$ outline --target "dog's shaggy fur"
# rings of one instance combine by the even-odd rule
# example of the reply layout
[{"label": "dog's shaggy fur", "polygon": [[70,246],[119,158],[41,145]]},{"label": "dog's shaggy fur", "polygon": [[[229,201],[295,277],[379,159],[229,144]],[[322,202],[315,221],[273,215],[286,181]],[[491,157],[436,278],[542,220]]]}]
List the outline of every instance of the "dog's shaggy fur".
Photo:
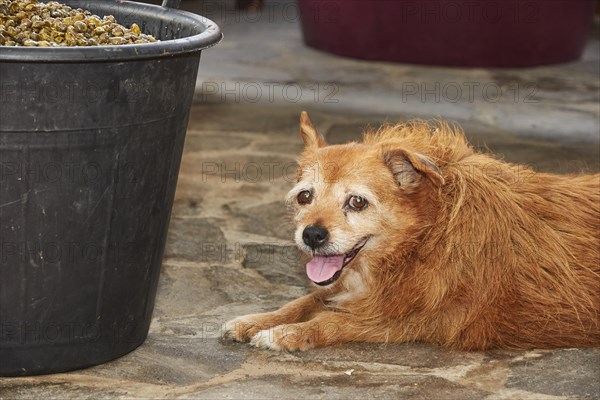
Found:
[{"label": "dog's shaggy fur", "polygon": [[[536,172],[523,166],[506,163],[490,155],[478,153],[469,145],[460,129],[441,122],[430,124],[419,121],[383,127],[378,131],[365,133],[363,142],[328,146],[304,113],[301,118],[301,132],[306,148],[301,157],[297,188],[292,190],[290,199],[293,203],[300,191],[309,189],[314,197],[310,204],[296,205],[297,243],[304,251],[319,254],[319,248],[309,248],[302,241],[302,232],[308,225],[319,224],[330,230],[329,240],[346,254],[361,237],[369,238],[367,243],[334,282],[273,312],[237,318],[226,325],[226,336],[267,348],[288,350],[303,349],[353,341],[380,342],[431,342],[457,349],[584,347],[600,345],[600,175],[558,175]],[[344,197],[362,194],[361,189],[370,206],[360,212],[344,209]]]}]

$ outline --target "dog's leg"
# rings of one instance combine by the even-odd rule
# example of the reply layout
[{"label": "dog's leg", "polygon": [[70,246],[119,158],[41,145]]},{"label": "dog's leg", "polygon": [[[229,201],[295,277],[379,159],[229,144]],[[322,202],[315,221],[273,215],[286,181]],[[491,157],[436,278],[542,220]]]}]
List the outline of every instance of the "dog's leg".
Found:
[{"label": "dog's leg", "polygon": [[300,322],[308,320],[317,312],[322,310],[324,306],[321,296],[318,292],[315,292],[288,303],[277,311],[258,314],[254,314],[242,316],[229,321],[225,324],[223,337],[232,339],[236,341],[248,341],[258,333],[263,330],[267,330],[276,326]]},{"label": "dog's leg", "polygon": [[360,325],[349,314],[324,310],[309,321],[297,323],[280,325],[272,328],[259,331],[250,340],[252,344],[258,347],[274,350],[292,351],[297,350],[303,350],[348,342],[365,341],[382,341],[381,338],[372,337],[367,333],[369,329]]}]

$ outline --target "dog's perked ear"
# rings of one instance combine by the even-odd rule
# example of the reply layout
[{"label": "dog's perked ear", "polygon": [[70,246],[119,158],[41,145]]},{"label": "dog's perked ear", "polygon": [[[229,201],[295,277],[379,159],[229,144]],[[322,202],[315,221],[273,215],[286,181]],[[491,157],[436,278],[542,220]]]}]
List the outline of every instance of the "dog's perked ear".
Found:
[{"label": "dog's perked ear", "polygon": [[318,133],[308,116],[307,112],[302,111],[300,117],[300,132],[302,139],[304,143],[307,148],[316,148],[323,147],[327,145],[324,138]]},{"label": "dog's perked ear", "polygon": [[427,178],[437,187],[443,185],[445,181],[438,166],[431,160],[427,157],[419,153],[401,149],[395,149],[384,152],[384,160],[392,172],[399,186],[403,189],[409,191],[416,189],[423,177]]}]

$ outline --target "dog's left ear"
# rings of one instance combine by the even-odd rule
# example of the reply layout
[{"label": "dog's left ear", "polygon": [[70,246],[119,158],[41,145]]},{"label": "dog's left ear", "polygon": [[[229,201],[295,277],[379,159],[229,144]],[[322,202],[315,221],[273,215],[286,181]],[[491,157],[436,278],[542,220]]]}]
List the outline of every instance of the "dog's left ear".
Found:
[{"label": "dog's left ear", "polygon": [[431,160],[427,157],[419,153],[401,149],[395,149],[384,152],[384,160],[394,175],[399,186],[403,189],[408,191],[412,191],[417,188],[424,176],[428,179],[437,187],[442,186],[445,181],[438,166]]},{"label": "dog's left ear", "polygon": [[307,148],[316,148],[323,147],[327,145],[322,135],[318,133],[308,116],[307,112],[302,111],[300,117],[300,131],[302,139],[304,143]]}]

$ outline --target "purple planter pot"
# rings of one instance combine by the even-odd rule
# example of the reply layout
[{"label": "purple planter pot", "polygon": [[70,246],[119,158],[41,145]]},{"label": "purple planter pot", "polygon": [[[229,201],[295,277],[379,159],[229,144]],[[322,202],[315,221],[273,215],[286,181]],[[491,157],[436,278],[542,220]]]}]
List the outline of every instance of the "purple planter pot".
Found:
[{"label": "purple planter pot", "polygon": [[578,59],[581,55],[592,26],[595,4],[592,0],[298,0],[304,39],[307,45],[325,51],[344,56],[372,60],[380,60],[420,64],[479,67],[525,67],[568,62]]}]

